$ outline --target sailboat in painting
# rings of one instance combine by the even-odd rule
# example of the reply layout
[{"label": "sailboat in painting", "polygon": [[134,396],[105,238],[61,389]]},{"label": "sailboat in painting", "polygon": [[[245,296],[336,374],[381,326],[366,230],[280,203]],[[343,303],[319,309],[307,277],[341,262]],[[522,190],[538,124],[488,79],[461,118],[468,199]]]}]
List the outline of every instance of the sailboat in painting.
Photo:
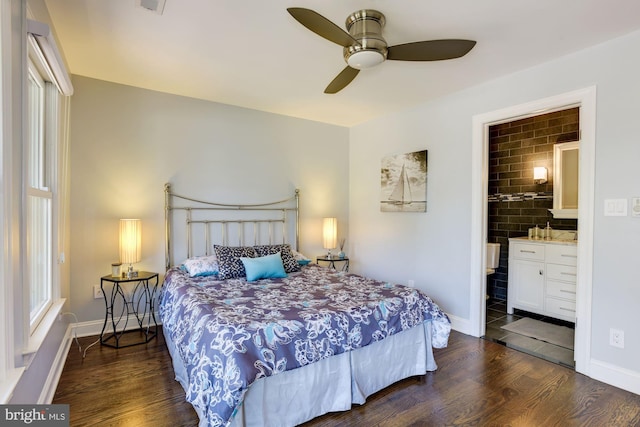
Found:
[{"label": "sailboat in painting", "polygon": [[426,212],[427,157],[427,150],[387,156],[381,160],[381,177],[380,208],[381,212]]},{"label": "sailboat in painting", "polygon": [[403,164],[400,175],[395,187],[390,195],[388,199],[391,204],[401,205],[413,203],[410,184],[408,176],[406,172],[405,165]]}]

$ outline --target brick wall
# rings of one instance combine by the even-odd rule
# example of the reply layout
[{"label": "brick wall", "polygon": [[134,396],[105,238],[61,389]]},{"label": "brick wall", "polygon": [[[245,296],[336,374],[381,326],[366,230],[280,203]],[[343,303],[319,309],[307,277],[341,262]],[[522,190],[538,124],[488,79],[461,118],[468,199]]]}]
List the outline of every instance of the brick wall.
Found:
[{"label": "brick wall", "polygon": [[[553,147],[555,143],[574,141],[578,140],[579,132],[579,108],[574,108],[492,126],[489,131],[489,175],[488,188],[490,200],[502,200],[489,202],[488,211],[488,242],[501,243],[499,268],[487,280],[487,293],[492,299],[506,300],[508,271],[508,238],[527,235],[528,229],[538,224],[542,229],[548,221],[553,229],[577,230],[577,220],[563,219],[554,219],[549,211],[553,206]],[[545,166],[548,172],[548,182],[544,184],[533,184],[533,169],[537,166]]]}]

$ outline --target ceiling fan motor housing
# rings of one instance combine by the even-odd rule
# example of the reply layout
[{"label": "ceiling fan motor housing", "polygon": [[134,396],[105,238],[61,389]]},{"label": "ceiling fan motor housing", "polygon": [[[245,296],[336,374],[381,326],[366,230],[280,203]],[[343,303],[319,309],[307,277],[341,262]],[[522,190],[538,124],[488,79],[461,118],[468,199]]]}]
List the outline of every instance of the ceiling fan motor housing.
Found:
[{"label": "ceiling fan motor housing", "polygon": [[357,69],[370,68],[383,62],[387,56],[387,44],[382,35],[382,29],[385,24],[385,17],[381,12],[374,10],[367,9],[357,11],[351,14],[347,19],[345,25],[350,35],[361,44],[344,47],[343,51],[344,59],[350,67]]}]

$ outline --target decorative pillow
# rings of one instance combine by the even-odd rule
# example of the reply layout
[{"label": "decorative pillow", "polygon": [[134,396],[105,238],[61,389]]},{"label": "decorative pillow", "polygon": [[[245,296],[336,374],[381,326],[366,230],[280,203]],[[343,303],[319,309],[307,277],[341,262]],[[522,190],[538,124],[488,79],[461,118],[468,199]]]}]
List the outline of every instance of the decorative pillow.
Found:
[{"label": "decorative pillow", "polygon": [[256,251],[251,247],[235,247],[214,245],[214,249],[218,262],[219,270],[218,275],[220,279],[225,279],[241,277],[245,277],[246,274],[244,266],[240,259],[242,257],[252,258],[256,257]]},{"label": "decorative pillow", "polygon": [[260,279],[273,278],[279,278],[288,277],[285,271],[280,253],[252,258],[241,257],[240,259],[245,268],[247,281],[255,281]]},{"label": "decorative pillow", "polygon": [[254,246],[257,256],[262,256],[271,255],[280,252],[285,271],[287,273],[295,272],[300,270],[300,266],[295,258],[291,248],[289,244],[281,244],[279,245],[268,245]]},{"label": "decorative pillow", "polygon": [[292,249],[292,252],[295,259],[299,261],[304,260],[302,261],[306,260],[310,261],[311,259],[302,254],[303,253],[297,252],[298,251]]},{"label": "decorative pillow", "polygon": [[208,256],[204,256],[187,259],[183,264],[190,277],[205,276],[215,275],[218,274],[218,264],[217,259],[215,255],[210,255]]}]

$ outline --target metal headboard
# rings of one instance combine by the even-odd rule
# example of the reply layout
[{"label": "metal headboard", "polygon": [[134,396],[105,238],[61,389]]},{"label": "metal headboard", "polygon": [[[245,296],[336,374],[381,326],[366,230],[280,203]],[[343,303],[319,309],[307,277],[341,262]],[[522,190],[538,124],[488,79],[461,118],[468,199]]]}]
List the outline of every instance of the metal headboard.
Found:
[{"label": "metal headboard", "polygon": [[[292,197],[274,202],[251,204],[230,204],[205,201],[172,193],[171,184],[166,183],[164,187],[165,197],[165,267],[167,271],[175,262],[174,252],[175,242],[172,242],[173,228],[179,226],[173,212],[182,211],[184,215],[186,258],[193,257],[195,240],[205,249],[194,255],[207,255],[212,253],[214,240],[223,245],[230,245],[230,238],[235,237],[232,244],[240,246],[247,245],[290,243],[295,250],[299,250],[299,190],[297,189]],[[289,242],[292,221],[296,221],[293,228],[294,240]],[[194,226],[200,226],[203,235],[195,235]],[[249,240],[249,234],[253,234],[253,241]]]}]

